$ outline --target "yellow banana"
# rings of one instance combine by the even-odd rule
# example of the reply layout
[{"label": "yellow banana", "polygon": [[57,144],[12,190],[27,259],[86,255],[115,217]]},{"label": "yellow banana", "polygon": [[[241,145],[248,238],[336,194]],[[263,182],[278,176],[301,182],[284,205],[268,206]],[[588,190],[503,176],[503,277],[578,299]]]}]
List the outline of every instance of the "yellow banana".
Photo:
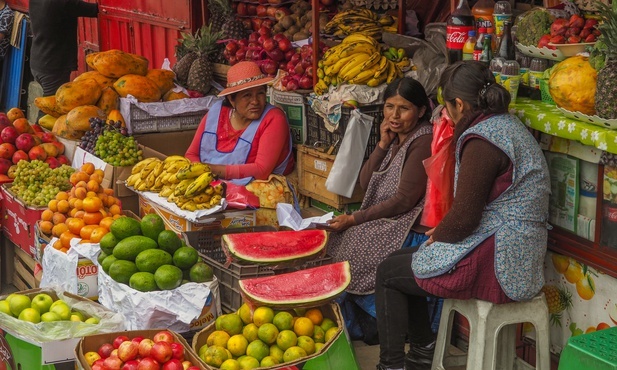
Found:
[{"label": "yellow banana", "polygon": [[338,74],[341,68],[348,62],[352,59],[354,55],[350,55],[350,56],[343,58],[340,59],[335,63],[325,68],[325,72],[324,70],[326,76],[330,76]]},{"label": "yellow banana", "polygon": [[169,178],[174,174],[167,172],[163,172],[160,177],[161,177],[161,183],[164,185],[170,185]]},{"label": "yellow banana", "polygon": [[404,75],[400,68],[395,63],[395,69],[397,77],[397,78],[401,78],[405,76]]},{"label": "yellow banana", "polygon": [[175,188],[174,191],[174,195],[179,196],[183,196],[185,193],[188,187],[194,180],[195,179],[184,179],[186,180],[182,180]]},{"label": "yellow banana", "polygon": [[[359,66],[371,57],[371,55],[363,53],[359,53],[342,68],[338,75],[344,80],[347,81],[347,75],[353,70],[357,67]],[[354,74],[350,76],[354,76],[356,74]]]},{"label": "yellow banana", "polygon": [[370,43],[364,42],[358,42],[356,43],[350,44],[338,54],[340,58],[344,58],[348,56],[359,54],[365,54],[370,55],[379,50]]},{"label": "yellow banana", "polygon": [[188,201],[182,205],[181,208],[181,209],[189,211],[196,211],[197,209],[197,205],[192,201]]},{"label": "yellow banana", "polygon": [[209,185],[205,188],[204,193],[211,196],[214,195],[214,188],[210,185]]},{"label": "yellow banana", "polygon": [[147,189],[150,189],[155,187],[155,183],[157,178],[155,175],[154,171],[152,171],[148,176],[145,181]]},{"label": "yellow banana", "polygon": [[131,170],[131,174],[138,174],[146,165],[155,160],[157,159],[153,157],[150,158],[147,158],[135,164]]},{"label": "yellow banana", "polygon": [[159,177],[156,177],[156,179],[154,183],[154,189],[161,189],[163,186],[163,184],[161,180],[162,179],[159,175]]},{"label": "yellow banana", "polygon": [[364,70],[360,69],[360,72],[355,76],[349,80],[348,81],[349,84],[366,84],[374,75],[376,70],[376,66],[367,70]]},{"label": "yellow banana", "polygon": [[379,47],[379,45],[377,41],[373,38],[369,36],[365,35],[361,33],[354,33],[349,35],[342,40],[342,44],[346,44],[358,42],[366,42],[371,43],[377,50]]},{"label": "yellow banana", "polygon": [[210,200],[210,204],[211,206],[215,206],[219,204],[221,200],[222,199],[220,195],[214,195]]},{"label": "yellow banana", "polygon": [[198,210],[208,209],[212,208],[209,201],[207,202],[201,203],[197,203],[196,205]]},{"label": "yellow banana", "polygon": [[382,28],[384,32],[393,33],[397,33],[398,31],[398,27],[394,26],[386,26]]},{"label": "yellow banana", "polygon": [[145,181],[140,178],[142,177],[138,177],[134,182],[132,187],[135,189],[136,189],[140,186],[142,182],[143,182]]},{"label": "yellow banana", "polygon": [[327,50],[323,55],[321,61],[324,67],[333,64],[338,60],[336,59],[330,60],[333,56],[337,54],[347,46],[343,44],[339,44]]},{"label": "yellow banana", "polygon": [[170,173],[174,173],[178,172],[179,169],[186,165],[191,163],[189,163],[181,160],[177,160],[172,162],[168,162],[165,166],[165,170]]},{"label": "yellow banana", "polygon": [[377,70],[375,72],[373,77],[377,78],[378,76],[382,74],[387,73],[388,65],[387,61],[389,60],[384,56],[382,55],[379,61]]},{"label": "yellow banana", "polygon": [[126,185],[130,187],[133,187],[135,183],[139,177],[139,175],[137,174],[131,174],[126,180]]},{"label": "yellow banana", "polygon": [[187,158],[182,156],[176,155],[172,155],[165,158],[164,161],[166,164],[177,161],[182,161],[188,163],[190,163],[190,160]]},{"label": "yellow banana", "polygon": [[205,203],[210,201],[211,197],[210,195],[204,194],[203,193],[193,197],[192,200],[197,204]]},{"label": "yellow banana", "polygon": [[177,184],[181,181],[177,178],[177,174],[175,173],[174,173],[170,175],[167,181],[171,184]]},{"label": "yellow banana", "polygon": [[164,167],[165,165],[163,161],[159,161],[155,167],[152,172],[157,177],[161,175],[164,169]]},{"label": "yellow banana", "polygon": [[380,85],[384,83],[387,79],[388,74],[385,72],[380,75],[372,78],[365,84],[370,87],[375,87]]},{"label": "yellow banana", "polygon": [[381,58],[381,54],[377,51],[378,52],[373,53],[370,58],[360,65],[360,70],[365,71],[379,64]]},{"label": "yellow banana", "polygon": [[147,189],[146,181],[142,181],[138,184],[140,185],[137,185],[136,190],[141,191],[146,191]]},{"label": "yellow banana", "polygon": [[223,196],[225,192],[225,188],[224,183],[220,182],[222,183],[216,184],[218,185],[213,186],[214,192],[216,195],[220,195]]},{"label": "yellow banana", "polygon": [[207,164],[201,163],[195,162],[197,163],[192,163],[185,166],[178,170],[176,174],[177,179],[182,180],[188,179],[195,178],[206,172],[210,172],[210,168]]},{"label": "yellow banana", "polygon": [[167,186],[163,186],[159,194],[161,197],[165,197],[166,198],[173,194],[173,190],[174,191],[171,187]]},{"label": "yellow banana", "polygon": [[397,67],[403,72],[406,72],[410,70],[411,68],[411,60],[406,57],[404,57],[401,61],[397,62],[396,63]]},{"label": "yellow banana", "polygon": [[386,82],[389,84],[390,83],[397,77],[396,68],[394,62],[390,61],[388,61],[388,70]]},{"label": "yellow banana", "polygon": [[393,22],[395,21],[393,17],[387,14],[384,14],[379,17],[378,21],[381,25],[385,26],[389,26],[395,23]]},{"label": "yellow banana", "polygon": [[323,79],[319,79],[317,83],[314,87],[314,90],[315,94],[319,95],[323,95],[323,94],[328,92],[329,88],[327,84],[325,83]]},{"label": "yellow banana", "polygon": [[178,196],[175,200],[174,202],[177,206],[181,208],[183,205],[190,201],[190,199],[183,196]]},{"label": "yellow banana", "polygon": [[202,174],[193,181],[187,188],[184,195],[187,197],[192,197],[198,194],[202,191],[214,180],[214,176],[211,172],[207,172]]},{"label": "yellow banana", "polygon": [[145,165],[141,171],[139,172],[142,179],[146,179],[148,176],[154,169],[160,161],[161,160],[155,159],[154,160]]}]

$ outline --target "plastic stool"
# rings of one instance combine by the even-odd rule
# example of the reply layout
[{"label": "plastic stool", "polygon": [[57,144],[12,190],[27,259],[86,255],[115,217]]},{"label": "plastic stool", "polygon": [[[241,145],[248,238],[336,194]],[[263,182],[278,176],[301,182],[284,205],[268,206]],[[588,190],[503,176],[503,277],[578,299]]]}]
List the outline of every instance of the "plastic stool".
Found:
[{"label": "plastic stool", "polygon": [[617,347],[617,327],[614,327],[569,338],[568,342],[561,354],[559,364],[559,370],[583,370],[587,369],[600,370],[617,370],[617,354],[615,350]]},{"label": "plastic stool", "polygon": [[[530,366],[516,356],[516,324],[520,323],[529,322],[533,324],[536,330],[536,370],[550,370],[549,327],[549,318],[548,307],[543,293],[529,301],[500,304],[495,304],[485,301],[474,299],[467,300],[445,299],[443,304],[442,313],[433,361],[432,370],[442,370],[454,366],[466,366],[468,370],[515,369],[518,361]],[[460,313],[468,319],[470,326],[470,335],[468,353],[461,355],[449,354],[447,349],[451,341],[454,316],[455,311]]]}]

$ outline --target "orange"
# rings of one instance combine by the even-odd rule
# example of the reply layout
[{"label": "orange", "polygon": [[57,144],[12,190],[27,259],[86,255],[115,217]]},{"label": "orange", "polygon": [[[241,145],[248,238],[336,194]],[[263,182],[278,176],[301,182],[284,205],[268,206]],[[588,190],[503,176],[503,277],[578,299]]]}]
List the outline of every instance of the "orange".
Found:
[{"label": "orange", "polygon": [[39,224],[39,228],[43,234],[49,235],[52,233],[53,223],[50,221],[41,221]]},{"label": "orange", "polygon": [[76,187],[75,190],[75,197],[82,200],[86,198],[87,190],[85,187]]},{"label": "orange", "polygon": [[88,163],[84,163],[81,167],[80,170],[88,174],[88,175],[92,175],[94,173],[95,169],[94,164],[89,162],[86,162]]},{"label": "orange", "polygon": [[82,239],[90,239],[93,230],[100,226],[97,225],[84,225],[86,226],[82,227],[79,234]]},{"label": "orange", "polygon": [[62,200],[68,200],[69,198],[69,194],[66,192],[61,191],[56,195],[55,199],[59,201]]},{"label": "orange", "polygon": [[60,240],[56,240],[52,246],[53,248],[57,250],[61,250],[63,248],[62,246],[62,242],[61,244]]},{"label": "orange", "polygon": [[78,182],[77,175],[75,172],[74,173],[70,175],[69,180],[70,183],[74,185]]},{"label": "orange", "polygon": [[102,207],[102,200],[97,197],[86,197],[83,201],[83,210],[87,212],[95,212],[99,211]]},{"label": "orange", "polygon": [[102,213],[97,211],[98,212],[85,212],[83,216],[84,222],[88,225],[98,225],[101,220],[103,219],[103,215]]},{"label": "orange", "polygon": [[75,172],[77,177],[78,181],[82,181],[86,182],[89,181],[89,174],[85,172],[81,171],[77,171]]},{"label": "orange", "polygon": [[59,202],[58,200],[57,208],[59,212],[63,213],[67,213],[70,211],[70,207],[68,201],[66,200],[60,200]]},{"label": "orange", "polygon": [[105,199],[104,203],[106,207],[110,207],[113,205],[118,203],[116,198],[113,196],[107,196]]},{"label": "orange", "polygon": [[321,311],[317,308],[313,308],[308,310],[307,310],[304,316],[308,318],[312,321],[314,325],[320,325],[323,319],[323,315]]},{"label": "orange", "polygon": [[15,121],[15,120],[20,118],[24,118],[25,116],[22,110],[18,108],[12,108],[7,112],[7,116],[11,122]]},{"label": "orange", "polygon": [[92,242],[88,239],[83,239],[81,240],[80,240],[79,244],[85,244],[90,243]]},{"label": "orange", "polygon": [[46,221],[51,221],[53,216],[54,212],[48,209],[47,209],[43,211],[41,215],[41,220]]},{"label": "orange", "polygon": [[87,181],[80,180],[80,182],[79,180],[75,186],[77,188],[83,188],[87,190],[86,188],[87,186]]},{"label": "orange", "polygon": [[68,252],[68,248],[64,248],[64,247],[60,249],[61,252],[66,253]]},{"label": "orange", "polygon": [[105,217],[100,221],[99,226],[104,227],[108,230],[110,230],[110,226],[113,221],[114,221],[112,216],[108,216],[106,217]]},{"label": "orange", "polygon": [[122,213],[122,211],[119,205],[115,204],[114,204],[109,207],[109,212],[113,215],[118,215]]},{"label": "orange", "polygon": [[63,248],[70,248],[70,243],[71,239],[75,238],[78,236],[74,234],[67,230],[60,235],[60,240]]},{"label": "orange", "polygon": [[297,318],[294,324],[294,332],[299,336],[303,336],[301,335],[312,337],[314,329],[314,325],[313,323],[309,318],[305,317],[300,317],[298,318]]},{"label": "orange", "polygon": [[99,182],[98,182],[95,180],[89,180],[87,183],[87,187],[88,191],[98,192],[99,188]]},{"label": "orange", "polygon": [[49,210],[51,210],[53,212],[59,211],[58,210],[57,206],[58,202],[58,201],[54,199],[49,201],[48,206]]},{"label": "orange", "polygon": [[83,200],[81,199],[76,199],[76,201],[74,203],[74,209],[81,210],[83,209]]},{"label": "orange", "polygon": [[59,212],[55,212],[53,215],[52,220],[53,224],[56,225],[61,223],[65,223],[66,220],[66,216],[63,214]]},{"label": "orange", "polygon": [[80,210],[76,208],[72,208],[69,212],[68,215],[71,217],[76,217],[77,212],[81,211]]},{"label": "orange", "polygon": [[71,218],[66,221],[66,223],[69,229],[69,231],[76,235],[80,235],[81,228],[82,229],[85,225],[85,223],[83,219],[77,218]]},{"label": "orange", "polygon": [[97,243],[101,240],[103,236],[109,232],[106,228],[102,227],[96,227],[92,232],[90,237],[90,241],[93,243]]}]

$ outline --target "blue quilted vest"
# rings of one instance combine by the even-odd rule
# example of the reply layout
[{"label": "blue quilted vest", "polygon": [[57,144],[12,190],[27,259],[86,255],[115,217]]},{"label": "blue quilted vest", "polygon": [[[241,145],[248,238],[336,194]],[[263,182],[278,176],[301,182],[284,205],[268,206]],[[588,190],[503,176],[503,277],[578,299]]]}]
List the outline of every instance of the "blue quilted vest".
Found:
[{"label": "blue quilted vest", "polygon": [[495,273],[502,288],[507,296],[516,301],[532,299],[539,291],[544,284],[543,262],[546,250],[547,236],[548,205],[550,192],[550,181],[548,168],[542,152],[535,140],[521,121],[517,118],[508,114],[490,117],[469,129],[458,139],[456,151],[455,184],[457,180],[460,164],[462,144],[468,135],[480,136],[500,148],[510,159],[513,165],[512,184],[496,199],[485,206],[480,224],[473,234],[458,243],[435,242],[428,246],[424,243],[413,256],[412,268],[417,278],[428,278],[438,276],[448,272],[462,259],[484,240],[493,235],[495,236]]}]

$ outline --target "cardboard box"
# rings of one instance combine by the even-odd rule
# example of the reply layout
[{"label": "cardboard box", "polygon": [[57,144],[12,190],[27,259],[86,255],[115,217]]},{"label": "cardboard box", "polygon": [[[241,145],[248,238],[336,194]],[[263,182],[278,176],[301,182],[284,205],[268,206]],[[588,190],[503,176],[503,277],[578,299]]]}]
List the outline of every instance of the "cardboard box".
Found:
[{"label": "cardboard box", "polygon": [[351,198],[348,198],[328,191],[325,184],[331,169],[334,162],[335,156],[324,153],[317,150],[303,145],[298,145],[298,162],[297,162],[299,178],[299,192],[304,195],[338,209],[342,208],[344,205],[349,204],[363,202],[364,193],[357,183]]},{"label": "cardboard box", "polygon": [[[73,346],[76,360],[75,369],[80,370],[91,370],[92,368],[88,365],[84,355],[86,353],[92,351],[96,352],[101,345],[105,343],[111,343],[119,335],[125,335],[131,339],[138,336],[143,336],[141,337],[152,339],[155,334],[163,329],[155,329],[153,330],[144,330],[126,331],[115,333],[109,333],[89,336],[85,337],[78,342],[76,346]],[[170,331],[174,337],[175,341],[181,343],[185,348],[185,359],[189,361],[200,369],[206,370],[205,366],[198,357],[191,347],[183,337],[172,331]]]},{"label": "cardboard box", "polygon": [[[292,362],[281,364],[266,368],[271,370],[280,369],[303,369],[307,370],[330,369],[340,369],[351,370],[360,368],[355,358],[351,343],[344,328],[344,321],[339,306],[335,303],[319,306],[322,312],[324,317],[330,318],[336,322],[339,329],[337,333],[329,342],[325,344],[321,351]],[[214,323],[194,335],[192,343],[192,348],[195,353],[199,353],[199,349],[205,344],[208,336],[216,329]],[[214,369],[214,368],[204,363],[205,369]]]},{"label": "cardboard box", "polygon": [[0,185],[0,192],[2,196],[2,228],[6,237],[12,241],[16,245],[27,253],[30,257],[34,257],[36,252],[35,247],[35,234],[34,225],[41,217],[42,212],[47,207],[33,207],[27,205],[13,193],[10,190],[12,184],[9,183]]},{"label": "cardboard box", "polygon": [[305,105],[306,95],[301,94],[294,92],[287,92],[279,91],[275,89],[271,89],[271,94],[270,103],[282,109],[285,113],[290,126],[293,144],[304,144],[307,135]]},{"label": "cardboard box", "polygon": [[231,210],[213,214],[208,216],[208,221],[201,223],[196,223],[189,221],[182,217],[173,213],[167,209],[139,195],[139,215],[143,218],[146,214],[155,213],[162,217],[165,223],[166,228],[174,231],[179,234],[185,231],[193,231],[205,229],[221,229],[237,227],[243,227],[254,226],[256,223],[256,210]]},{"label": "cardboard box", "polygon": [[167,156],[176,155],[184,156],[194,137],[196,130],[191,130],[174,132],[155,133],[135,134],[134,136],[135,140],[140,144],[152,149]]}]

